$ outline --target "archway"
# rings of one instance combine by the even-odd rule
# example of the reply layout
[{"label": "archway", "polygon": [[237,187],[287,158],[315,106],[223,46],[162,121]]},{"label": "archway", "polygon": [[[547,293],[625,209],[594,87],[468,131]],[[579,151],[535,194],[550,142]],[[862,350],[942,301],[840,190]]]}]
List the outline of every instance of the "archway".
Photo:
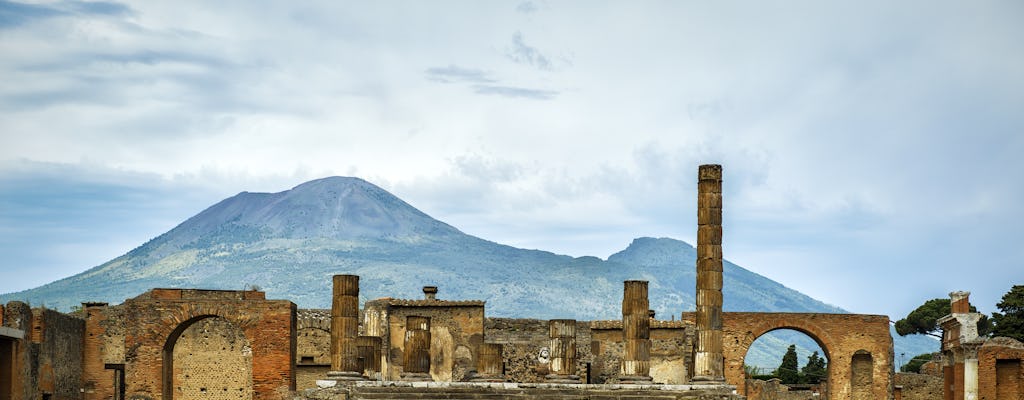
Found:
[{"label": "archway", "polygon": [[203,315],[191,319],[181,324],[172,331],[165,344],[163,354],[163,398],[168,400],[215,399],[222,400],[253,399],[252,348],[243,330],[223,317],[212,315]]},{"label": "archway", "polygon": [[[760,380],[760,383],[748,379],[744,394],[750,399],[773,398],[775,395],[762,392],[778,390],[778,385],[765,382],[777,378],[781,384],[788,386],[790,392],[796,391],[807,392],[809,396],[820,396],[827,399],[829,355],[828,349],[820,339],[803,330],[789,327],[783,327],[766,331],[752,340],[742,357],[746,378]],[[783,365],[784,356],[790,346],[794,347],[796,355],[795,366]],[[808,366],[812,359],[819,368]]]}]

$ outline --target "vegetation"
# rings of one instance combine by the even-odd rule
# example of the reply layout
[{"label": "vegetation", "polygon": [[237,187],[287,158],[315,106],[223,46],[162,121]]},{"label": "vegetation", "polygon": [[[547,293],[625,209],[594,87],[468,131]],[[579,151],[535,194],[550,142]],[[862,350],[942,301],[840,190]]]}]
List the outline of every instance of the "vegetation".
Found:
[{"label": "vegetation", "polygon": [[[941,330],[936,320],[951,313],[951,303],[950,299],[933,299],[927,301],[916,309],[909,313],[906,317],[895,322],[895,328],[898,334],[902,336],[913,334],[924,334],[942,338],[937,332]],[[992,329],[992,322],[987,318],[983,316],[978,322],[977,326],[979,335],[987,335]],[[969,310],[972,312],[977,312],[977,308],[972,305]]]},{"label": "vegetation", "polygon": [[819,356],[817,351],[814,351],[808,358],[808,363],[800,370],[800,379],[801,383],[816,384],[823,380],[827,379],[827,368],[825,359]]},{"label": "vegetation", "polygon": [[1002,298],[996,305],[1002,313],[996,312],[992,313],[992,319],[995,324],[995,328],[992,332],[994,336],[1001,336],[1013,338],[1020,341],[1024,341],[1024,285],[1014,285]]},{"label": "vegetation", "polygon": [[923,353],[925,354],[920,354],[914,357],[900,368],[900,372],[907,372],[920,373],[921,366],[933,358],[933,353]]},{"label": "vegetation", "polygon": [[800,377],[798,367],[798,362],[795,345],[790,345],[783,357],[780,366],[774,371],[774,375],[784,384],[794,384],[799,383]]}]

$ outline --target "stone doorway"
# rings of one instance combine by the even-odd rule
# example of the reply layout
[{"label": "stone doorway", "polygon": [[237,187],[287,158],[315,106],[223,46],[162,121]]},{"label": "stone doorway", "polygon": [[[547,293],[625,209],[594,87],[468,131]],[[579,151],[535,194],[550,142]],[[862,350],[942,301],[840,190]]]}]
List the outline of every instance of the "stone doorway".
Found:
[{"label": "stone doorway", "polygon": [[15,371],[14,364],[16,342],[10,338],[0,337],[0,400],[14,400],[13,392],[15,379],[14,375]]}]

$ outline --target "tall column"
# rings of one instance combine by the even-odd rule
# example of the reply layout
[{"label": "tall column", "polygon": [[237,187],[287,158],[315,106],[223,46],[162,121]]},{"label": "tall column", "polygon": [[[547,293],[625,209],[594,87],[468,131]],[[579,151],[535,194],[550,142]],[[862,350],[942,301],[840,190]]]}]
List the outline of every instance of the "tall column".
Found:
[{"label": "tall column", "polygon": [[575,329],[576,321],[572,319],[558,319],[549,321],[550,355],[551,359],[550,366],[550,373],[545,377],[547,382],[552,383],[580,383],[580,377],[575,374],[576,360],[576,352]]},{"label": "tall column", "polygon": [[481,343],[479,349],[479,355],[477,361],[477,374],[470,379],[475,382],[506,382],[503,370],[503,345],[499,343]]},{"label": "tall column", "polygon": [[358,336],[357,341],[357,358],[360,362],[359,369],[366,378],[377,380],[381,371],[381,354],[382,338],[375,336]]},{"label": "tall column", "polygon": [[723,269],[722,252],[722,167],[716,164],[700,165],[698,176],[698,212],[696,300],[696,326],[697,334],[694,361],[694,383],[724,383],[724,368],[722,336],[722,273]]},{"label": "tall column", "polygon": [[362,373],[359,369],[357,359],[357,346],[359,310],[358,296],[359,292],[359,276],[353,275],[333,275],[333,294],[331,316],[331,370],[327,375],[328,379],[339,380],[362,380]]},{"label": "tall column", "polygon": [[623,340],[625,348],[619,380],[625,383],[648,383],[653,379],[649,376],[650,368],[650,321],[648,293],[648,281],[630,280],[624,282],[624,293],[622,303],[623,325]]},{"label": "tall column", "polygon": [[403,364],[403,372],[401,376],[403,380],[416,381],[433,381],[430,372],[430,346],[431,342],[430,321],[430,317],[414,316],[406,316],[406,332],[404,340]]}]

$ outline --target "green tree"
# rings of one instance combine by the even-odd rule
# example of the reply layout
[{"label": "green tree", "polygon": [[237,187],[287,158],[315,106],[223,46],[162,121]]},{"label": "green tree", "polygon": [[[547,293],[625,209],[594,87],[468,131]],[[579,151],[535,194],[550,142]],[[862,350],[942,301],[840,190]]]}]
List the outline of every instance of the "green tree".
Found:
[{"label": "green tree", "polygon": [[[927,301],[922,305],[908,314],[906,318],[896,321],[895,328],[899,335],[904,336],[911,334],[924,334],[942,338],[937,332],[941,329],[936,320],[951,313],[951,303],[950,299],[933,299]],[[979,335],[986,335],[992,330],[992,323],[987,317],[982,316],[977,325]],[[977,312],[977,308],[972,305],[969,310],[972,312]]]},{"label": "green tree", "polygon": [[1014,285],[1002,298],[996,305],[1003,313],[993,312],[992,319],[995,324],[993,332],[993,336],[1001,336],[1013,338],[1024,342],[1024,285]]},{"label": "green tree", "polygon": [[933,353],[924,353],[913,357],[910,361],[903,365],[900,369],[901,372],[907,372],[920,373],[921,366],[929,361],[933,358]]},{"label": "green tree", "polygon": [[800,379],[801,383],[805,383],[814,384],[818,383],[822,380],[827,378],[826,362],[824,358],[819,356],[817,351],[814,351],[808,358],[807,364],[801,369]]},{"label": "green tree", "polygon": [[781,383],[786,384],[794,384],[799,383],[798,358],[797,357],[795,346],[791,344],[784,355],[780,366],[775,370],[774,375],[780,379]]}]

